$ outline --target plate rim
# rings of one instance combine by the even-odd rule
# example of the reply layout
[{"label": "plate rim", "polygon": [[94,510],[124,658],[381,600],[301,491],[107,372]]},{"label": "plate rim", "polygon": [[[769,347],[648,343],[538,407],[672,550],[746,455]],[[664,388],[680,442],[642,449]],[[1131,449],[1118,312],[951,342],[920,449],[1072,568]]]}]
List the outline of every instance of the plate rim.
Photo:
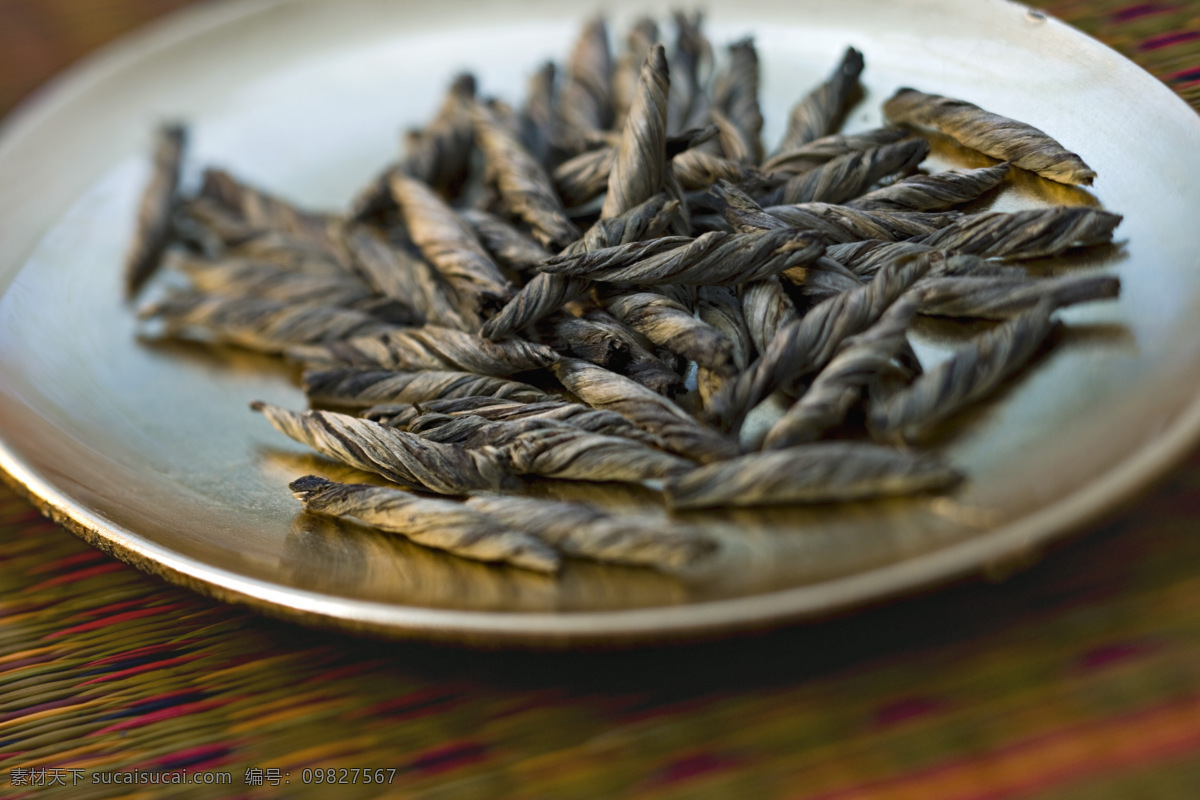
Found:
[{"label": "plate rim", "polygon": [[[857,609],[901,595],[938,587],[972,574],[1030,565],[1047,545],[1077,534],[1148,488],[1194,449],[1200,438],[1200,394],[1167,425],[1134,452],[1084,486],[1041,509],[986,533],[908,559],[818,583],[732,598],[626,610],[553,612],[479,611],[402,605],[340,597],[274,584],[205,563],[142,538],[134,531],[105,521],[60,490],[22,461],[0,429],[0,476],[45,515],[95,547],[147,573],[221,601],[293,621],[361,634],[467,644],[567,647],[586,644],[629,645],[693,640],[764,629]],[[39,86],[0,121],[0,155],[15,142],[30,135],[54,112],[119,70],[175,43],[285,5],[313,0],[224,0],[175,10],[113,40]],[[1162,82],[1112,48],[1045,12],[1010,0],[987,0],[978,4],[1004,7],[1009,13],[1044,14],[1045,20],[1139,72],[1151,90],[1195,112]]]}]

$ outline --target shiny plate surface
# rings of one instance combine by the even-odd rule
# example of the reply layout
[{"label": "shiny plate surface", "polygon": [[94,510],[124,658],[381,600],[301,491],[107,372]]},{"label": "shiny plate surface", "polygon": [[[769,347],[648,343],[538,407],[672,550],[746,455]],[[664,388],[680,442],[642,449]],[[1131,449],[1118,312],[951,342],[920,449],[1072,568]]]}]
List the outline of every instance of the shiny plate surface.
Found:
[{"label": "shiny plate surface", "polygon": [[[949,497],[693,516],[723,537],[726,553],[712,568],[683,580],[640,570],[571,562],[557,580],[455,559],[367,529],[302,515],[285,484],[305,472],[351,477],[276,433],[247,406],[254,399],[303,408],[294,368],[238,349],[147,342],[120,290],[121,261],[146,175],[151,130],[161,119],[184,118],[192,124],[191,179],[211,163],[303,205],[336,211],[395,153],[398,131],[428,119],[453,73],[472,69],[486,92],[518,103],[528,75],[546,58],[563,59],[584,13],[555,2],[476,5],[459,0],[421,6],[378,0],[279,0],[210,4],[172,17],[86,61],[6,122],[0,140],[0,467],[42,507],[90,542],[141,568],[216,597],[301,621],[386,636],[559,646],[707,636],[825,614],[1024,558],[1095,517],[1154,478],[1195,443],[1200,426],[1200,163],[1200,118],[1156,80],[1102,45],[1039,13],[1008,2],[712,2],[706,28],[716,47],[753,33],[760,52],[766,146],[779,139],[789,106],[827,74],[847,44],[864,51],[866,96],[848,120],[848,131],[875,126],[882,101],[901,85],[959,97],[1042,128],[1084,157],[1100,176],[1087,192],[1020,175],[994,204],[998,210],[1048,204],[1096,204],[1125,215],[1114,246],[1034,267],[1046,271],[1102,271],[1122,277],[1122,298],[1059,312],[1067,327],[1052,349],[990,402],[954,420],[937,448],[971,479]],[[638,490],[546,483],[539,492],[661,513],[655,494]],[[918,353],[933,362],[962,338],[931,322],[918,328]],[[615,42],[645,2],[610,4]],[[932,165],[969,165],[970,156],[940,147]],[[665,26],[673,4],[654,4]]]}]

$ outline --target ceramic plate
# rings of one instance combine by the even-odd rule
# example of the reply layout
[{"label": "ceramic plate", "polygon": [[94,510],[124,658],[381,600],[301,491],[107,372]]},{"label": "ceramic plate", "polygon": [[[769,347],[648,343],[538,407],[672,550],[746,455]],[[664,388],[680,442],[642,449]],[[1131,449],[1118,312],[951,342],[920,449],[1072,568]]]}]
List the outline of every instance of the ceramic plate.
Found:
[{"label": "ceramic plate", "polygon": [[[474,642],[563,645],[709,635],[830,613],[1027,556],[1149,482],[1194,443],[1200,420],[1200,234],[1200,119],[1162,85],[1114,52],[1054,20],[1011,3],[932,0],[902,3],[741,0],[709,3],[707,30],[718,47],[752,33],[761,56],[767,143],[778,141],[789,106],[826,75],[848,44],[866,53],[865,98],[849,118],[848,130],[876,126],[881,102],[903,84],[958,97],[1039,126],[1085,157],[1100,175],[1088,193],[1023,176],[995,202],[997,209],[1051,203],[1098,204],[1125,215],[1115,245],[1036,269],[1117,273],[1124,284],[1119,301],[1067,309],[1057,344],[991,402],[954,421],[938,449],[971,479],[952,496],[779,511],[699,514],[727,544],[719,567],[682,581],[642,570],[571,563],[557,580],[459,560],[353,525],[302,515],[285,484],[304,472],[340,473],[272,430],[247,404],[256,398],[299,409],[304,402],[292,368],[244,351],[146,343],[120,290],[121,261],[146,175],[151,131],[160,120],[182,118],[192,124],[191,181],[201,165],[217,164],[264,188],[314,208],[337,209],[396,153],[399,131],[429,118],[454,72],[472,69],[485,92],[519,102],[528,75],[546,58],[563,59],[586,10],[549,2],[407,4],[386,0],[298,0],[201,5],[127,39],[78,67],[6,123],[0,145],[0,465],[39,505],[90,542],[150,572],[219,598],[308,622],[376,634]],[[542,491],[625,507],[658,507],[647,492],[547,484]],[[926,361],[942,358],[955,339],[943,326],[923,325],[917,345]],[[645,2],[608,3],[614,30],[621,32]]]}]

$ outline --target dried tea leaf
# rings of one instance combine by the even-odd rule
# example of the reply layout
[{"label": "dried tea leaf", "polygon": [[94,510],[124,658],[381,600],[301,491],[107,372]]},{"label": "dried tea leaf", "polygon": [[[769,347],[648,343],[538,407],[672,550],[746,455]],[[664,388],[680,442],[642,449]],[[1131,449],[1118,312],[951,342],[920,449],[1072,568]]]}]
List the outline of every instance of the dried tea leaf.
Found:
[{"label": "dried tea leaf", "polygon": [[[266,229],[253,225],[240,214],[213,198],[201,196],[175,200],[177,207],[173,222],[178,238],[191,245],[211,260],[228,256],[226,249],[236,247],[256,239],[267,239],[270,233]],[[317,259],[335,263],[322,251],[308,247]]]},{"label": "dried tea leaf", "polygon": [[675,174],[683,189],[688,190],[703,189],[722,179],[736,183],[754,182],[762,179],[758,170],[736,160],[721,157],[694,147],[677,155],[671,160]]},{"label": "dried tea leaf", "polygon": [[569,313],[561,313],[547,319],[539,328],[542,339],[560,353],[585,360],[619,372],[630,361],[630,347],[628,341],[623,338],[613,336],[607,327]]},{"label": "dried tea leaf", "polygon": [[499,217],[478,209],[463,210],[460,216],[472,229],[477,237],[497,262],[518,272],[529,272],[551,255],[546,249],[523,232]]},{"label": "dried tea leaf", "polygon": [[1014,212],[996,212],[966,216],[952,224],[918,238],[917,242],[933,247],[975,255],[987,258],[1026,259],[1060,255],[1070,249],[1110,242],[1113,231],[1122,219],[1121,215],[1086,207],[1059,207],[1048,209],[1036,209]]},{"label": "dried tea leaf", "polygon": [[841,349],[820,372],[806,391],[769,429],[763,444],[764,449],[777,450],[814,441],[831,428],[842,422],[850,408],[859,399],[864,388],[893,370],[892,363],[908,345],[906,330],[922,304],[919,291],[914,288],[901,297],[888,308],[875,324],[862,333],[847,339]]},{"label": "dried tea leaf", "polygon": [[629,379],[587,362],[576,360],[565,360],[553,366],[553,372],[568,390],[592,407],[614,411],[643,429],[658,436],[671,451],[703,463],[732,457],[740,451],[735,442],[700,424],[672,402]]},{"label": "dried tea leaf", "polygon": [[534,402],[549,399],[549,394],[529,384],[489,376],[463,372],[426,370],[418,372],[351,368],[305,371],[303,378],[303,388],[311,404],[364,408],[385,403],[419,403],[444,398],[481,397],[508,398],[525,402]]},{"label": "dried tea leaf", "polygon": [[633,101],[624,123],[616,160],[611,169],[606,196],[601,211],[601,219],[614,218],[663,191],[666,160],[666,126],[667,96],[669,80],[665,49],[661,44],[656,44],[650,50],[642,67]]},{"label": "dried tea leaf", "polygon": [[871,239],[894,241],[925,237],[952,225],[963,216],[958,212],[906,212],[857,210],[845,206],[814,202],[795,205],[772,206],[765,208],[765,212],[782,220],[790,226],[819,234],[831,243],[845,243]]},{"label": "dried tea leaf", "polygon": [[395,175],[390,182],[392,192],[404,218],[409,235],[429,264],[435,268],[451,289],[456,310],[475,328],[482,323],[481,314],[487,309],[503,303],[512,295],[512,288],[467,224],[424,183],[403,175]]},{"label": "dried tea leaf", "polygon": [[852,207],[865,210],[926,211],[948,210],[960,204],[972,201],[999,185],[1010,171],[1007,161],[993,166],[964,170],[953,170],[924,175],[913,175],[851,200],[848,204]]},{"label": "dried tea leaf", "polygon": [[556,572],[561,561],[554,548],[539,537],[534,537],[506,524],[493,514],[448,500],[421,497],[402,490],[365,484],[340,484],[310,474],[294,481],[288,486],[307,512],[329,516],[352,517],[381,530],[400,534],[421,545],[446,551],[465,558],[488,562],[500,562],[540,572]]},{"label": "dried tea leaf", "polygon": [[896,143],[910,135],[904,131],[888,127],[852,134],[834,134],[816,139],[792,149],[780,152],[761,163],[762,172],[768,174],[777,173],[782,177],[804,173],[833,159],[854,152]]},{"label": "dried tea leaf", "polygon": [[912,384],[873,408],[868,421],[872,434],[884,440],[914,441],[926,434],[937,424],[972,402],[986,395],[1031,358],[1053,328],[1052,303],[1046,301],[979,336],[947,360],[922,375]]},{"label": "dried tea leaf", "polygon": [[290,348],[286,354],[293,360],[314,365],[325,364],[396,370],[444,370],[468,372],[501,377],[546,367],[557,361],[559,357],[551,348],[514,338],[495,342],[460,331],[432,326],[418,328],[390,329],[378,335],[358,337],[320,346]]},{"label": "dried tea leaf", "polygon": [[1053,309],[1094,300],[1118,297],[1120,290],[1120,280],[1114,275],[1067,275],[1055,278],[1040,279],[966,276],[925,277],[913,288],[920,291],[922,314],[932,316],[993,319],[1004,319],[1029,310],[1041,302],[1048,302]]},{"label": "dried tea leaf", "polygon": [[890,122],[934,129],[951,137],[965,146],[1031,171],[1051,180],[1071,185],[1091,185],[1096,174],[1078,155],[1067,150],[1053,138],[1033,126],[986,111],[968,102],[920,92],[910,88],[901,88],[884,105],[884,115]]},{"label": "dried tea leaf", "polygon": [[601,16],[587,22],[576,40],[567,64],[565,79],[558,100],[559,120],[564,127],[588,130],[604,130],[610,127],[613,115],[612,109],[611,86],[613,67],[606,22]]},{"label": "dried tea leaf", "polygon": [[659,31],[656,21],[647,15],[637,18],[626,37],[626,49],[619,55],[615,66],[611,84],[615,126],[619,129],[623,128],[637,98],[642,69],[655,44],[659,41]]},{"label": "dried tea leaf", "polygon": [[658,437],[639,428],[625,418],[614,412],[592,408],[583,404],[562,400],[549,399],[532,402],[522,402],[513,398],[487,397],[456,398],[420,402],[418,413],[455,415],[468,414],[494,421],[509,421],[527,419],[544,419],[561,422],[588,432],[631,439],[664,450],[663,442]]},{"label": "dried tea leaf", "polygon": [[[434,117],[426,127],[409,138],[407,152],[401,164],[401,171],[447,197],[456,196],[465,182],[470,165],[471,152],[475,142],[470,110],[476,96],[476,80],[470,73],[463,73],[455,77]],[[394,175],[387,178],[389,188]]]},{"label": "dried tea leaf", "polygon": [[[659,479],[689,471],[696,466],[690,461],[628,438],[594,433],[564,422],[543,418],[532,418],[504,421],[489,421],[467,415],[451,418],[452,424],[464,424],[471,431],[461,443],[468,448],[493,447],[508,469],[516,475],[535,475],[548,478],[601,482],[635,483]],[[450,426],[438,426],[436,433]]]},{"label": "dried tea leaf", "polygon": [[667,284],[706,285],[732,285],[779,273],[787,269],[810,264],[824,253],[825,245],[819,236],[803,230],[781,229],[762,233],[745,234],[706,233],[691,241],[681,237],[667,237],[570,255],[564,254],[547,260],[540,268],[546,273],[582,276],[597,281],[620,282],[650,286]]},{"label": "dried tea leaf", "polygon": [[[727,287],[701,287],[697,294],[697,312],[699,319],[720,333],[729,348],[731,369],[735,373],[743,371],[751,359],[754,347],[743,313],[741,304],[735,291]],[[724,382],[728,376],[728,369],[716,369],[702,364],[699,360],[694,359],[698,365],[696,377],[698,390],[702,404],[707,405],[710,397]]]},{"label": "dried tea leaf", "polygon": [[[342,271],[321,274],[298,271],[267,262],[257,262],[238,259],[227,259],[215,262],[181,257],[171,259],[171,266],[187,274],[194,288],[202,293],[241,297],[259,297],[283,303],[311,304],[316,303],[371,312],[371,308],[385,299],[365,283],[353,275]],[[417,316],[411,309],[404,319],[410,322]]]},{"label": "dried tea leaf", "polygon": [[152,174],[143,191],[139,203],[135,234],[126,253],[124,278],[126,297],[132,297],[157,268],[170,237],[172,215],[175,207],[187,133],[182,125],[171,124],[160,127],[156,133]]},{"label": "dried tea leaf", "polygon": [[244,219],[251,227],[285,234],[316,249],[340,264],[349,267],[350,260],[343,243],[341,233],[344,221],[331,215],[306,211],[276,196],[244,183],[223,170],[207,169],[204,173],[200,196],[213,200]]},{"label": "dried tea leaf", "polygon": [[929,152],[929,145],[925,140],[913,138],[875,148],[855,151],[833,159],[822,165],[791,178],[763,201],[765,205],[789,205],[812,202],[841,203],[857,198],[873,185],[889,176],[910,172],[925,159]]},{"label": "dried tea leaf", "polygon": [[767,346],[777,332],[799,318],[796,306],[784,288],[783,284],[777,275],[762,279],[744,283],[739,288],[739,295],[749,334],[755,349],[759,353],[765,352]]},{"label": "dried tea leaf", "polygon": [[423,259],[403,228],[393,228],[391,242],[371,227],[353,226],[346,233],[346,244],[357,270],[371,286],[386,296],[413,309],[414,321],[461,330],[468,328],[468,321],[457,308],[448,285],[431,265]]},{"label": "dried tea leaf", "polygon": [[481,490],[499,490],[512,487],[517,481],[506,470],[495,452],[487,448],[471,449],[428,441],[414,434],[383,426],[375,422],[332,412],[315,410],[294,412],[262,402],[255,402],[250,407],[262,413],[276,430],[326,455],[356,468],[378,474],[406,488],[430,491],[438,494],[459,495]]},{"label": "dried tea leaf", "polygon": [[561,163],[555,168],[552,178],[555,189],[568,207],[582,206],[606,191],[611,173],[617,161],[617,148],[601,148],[581,153]]},{"label": "dried tea leaf", "polygon": [[282,353],[295,346],[311,346],[397,330],[396,326],[364,312],[334,306],[311,304],[289,304],[263,297],[233,297],[192,292],[178,292],[141,308],[138,315],[144,319],[153,319],[161,323],[165,336],[204,342],[234,344],[264,353]]},{"label": "dried tea leaf", "polygon": [[525,147],[543,167],[549,168],[552,158],[554,142],[558,135],[558,127],[555,103],[555,79],[557,70],[554,62],[546,61],[530,78],[525,102],[520,112],[521,130],[521,140]]},{"label": "dried tea leaf", "polygon": [[746,371],[727,383],[713,396],[708,412],[709,421],[722,430],[737,431],[746,414],[776,388],[789,386],[805,375],[826,365],[845,339],[866,329],[874,323],[895,300],[930,269],[934,256],[920,254],[887,268],[870,283],[854,290],[836,295],[810,309],[806,315],[777,331],[760,356]]},{"label": "dried tea leaf", "polygon": [[625,514],[614,514],[589,505],[501,495],[475,495],[466,500],[467,506],[501,523],[529,533],[568,556],[604,562],[650,567],[669,572],[684,568],[711,557],[718,549],[718,543],[698,528],[677,522]]},{"label": "dried tea leaf", "polygon": [[749,164],[757,164],[762,161],[763,149],[761,138],[763,119],[759,105],[759,63],[756,49],[751,38],[747,38],[728,46],[730,59],[726,70],[721,73],[714,82],[710,118],[720,126],[719,120],[727,120],[732,126],[730,138],[723,137],[723,141],[736,140],[737,153],[726,148],[725,156]]},{"label": "dried tea leaf", "polygon": [[921,253],[937,252],[941,259],[930,271],[930,275],[947,276],[974,276],[1026,278],[1027,272],[1019,267],[1005,265],[966,254],[953,252],[910,241],[895,242],[878,240],[863,240],[863,241],[833,245],[826,252],[860,277],[869,280],[884,267],[904,257]]},{"label": "dried tea leaf", "polygon": [[[479,332],[484,338],[501,339],[535,323],[558,310],[565,304],[581,297],[591,288],[590,279],[540,273],[532,278],[498,313],[484,324]],[[611,219],[598,221],[578,240],[559,255],[565,256],[656,237],[670,224],[678,204],[660,193]]]},{"label": "dried tea leaf", "polygon": [[849,46],[838,66],[827,80],[808,94],[792,108],[785,134],[777,150],[778,154],[786,154],[813,141],[836,132],[859,91],[859,77],[864,67],[863,53]]},{"label": "dried tea leaf", "polygon": [[494,115],[482,104],[474,103],[471,116],[477,143],[484,154],[488,173],[495,182],[502,202],[510,213],[522,219],[542,245],[556,250],[579,238],[580,232],[568,218],[550,179],[540,163],[522,144],[518,138],[498,123]]},{"label": "dried tea leaf", "polygon": [[605,306],[608,311],[654,344],[724,375],[731,371],[733,358],[732,345],[721,332],[694,316],[694,311],[674,298],[659,292],[647,290],[622,292],[606,297]]},{"label": "dried tea leaf", "polygon": [[639,384],[660,395],[671,396],[683,388],[683,381],[680,374],[653,352],[653,345],[643,336],[621,320],[601,309],[592,309],[583,314],[583,319],[617,345],[627,356],[625,361],[620,363],[619,372]]},{"label": "dried tea leaf", "polygon": [[669,59],[670,83],[668,98],[668,133],[676,133],[702,125],[707,116],[709,101],[705,88],[714,60],[711,45],[702,32],[702,12],[694,11],[690,17],[685,12],[675,11],[673,16],[677,31],[674,49]]},{"label": "dried tea leaf", "polygon": [[962,475],[935,457],[858,442],[823,442],[764,453],[757,453],[702,467],[666,482],[664,488],[668,505],[676,509],[684,509],[825,502],[842,502],[880,496],[944,490],[961,481]]}]

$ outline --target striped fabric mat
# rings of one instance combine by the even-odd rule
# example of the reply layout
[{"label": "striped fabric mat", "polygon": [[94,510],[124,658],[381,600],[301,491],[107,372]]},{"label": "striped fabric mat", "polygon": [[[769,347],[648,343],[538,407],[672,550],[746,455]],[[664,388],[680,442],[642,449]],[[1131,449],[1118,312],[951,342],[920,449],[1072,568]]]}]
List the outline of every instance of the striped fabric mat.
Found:
[{"label": "striped fabric mat", "polygon": [[[708,645],[614,653],[498,653],[356,639],[272,621],[159,582],[87,546],[6,490],[0,490],[0,797],[290,797],[569,798],[585,797],[1001,800],[1005,798],[1200,798],[1200,572],[1200,453],[1149,494],[1082,540],[1061,546],[1031,569],[997,584],[977,580],[814,625]],[[75,55],[179,2],[11,0],[0,5],[0,73],[6,106]],[[1200,2],[1128,4],[1063,0],[1043,5],[1146,67],[1195,105],[1200,104]],[[23,54],[9,47],[32,25],[62,49]],[[193,783],[166,787],[146,782],[184,779]]]}]

